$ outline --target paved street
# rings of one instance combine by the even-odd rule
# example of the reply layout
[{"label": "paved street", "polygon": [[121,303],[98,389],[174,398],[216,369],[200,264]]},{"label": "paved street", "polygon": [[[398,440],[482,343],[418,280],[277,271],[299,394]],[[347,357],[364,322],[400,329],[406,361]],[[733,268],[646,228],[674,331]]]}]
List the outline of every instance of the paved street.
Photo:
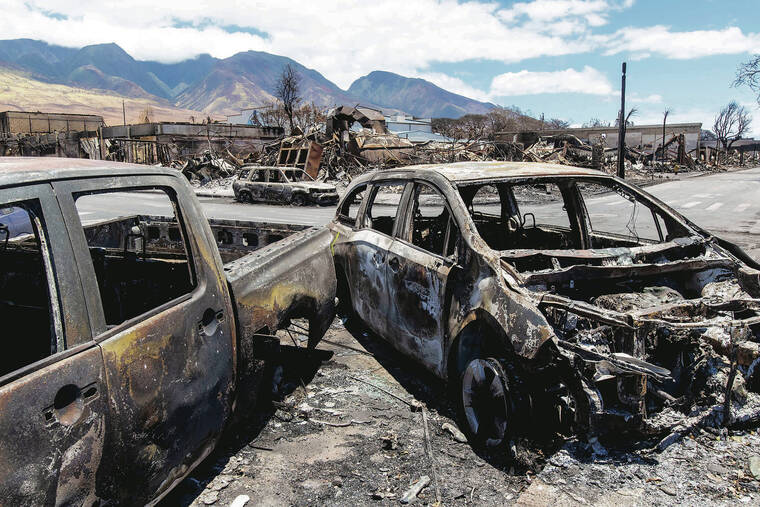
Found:
[{"label": "paved street", "polygon": [[[760,259],[760,167],[742,171],[711,174],[649,186],[646,190],[664,201],[701,226],[724,238],[738,243],[753,257]],[[228,198],[205,198],[200,198],[205,215],[210,218],[237,219],[281,223],[295,223],[318,226],[327,223],[335,213],[335,207],[302,207],[240,204]],[[135,194],[112,194],[93,200],[80,209],[85,221],[93,221],[128,213],[135,208]],[[151,213],[164,214],[170,211],[166,198],[160,194],[142,193],[137,197],[141,207],[147,207]]]},{"label": "paved street", "polygon": [[754,259],[760,259],[760,167],[742,171],[721,173],[651,186],[645,190],[661,199],[699,225],[717,235],[740,244]]}]

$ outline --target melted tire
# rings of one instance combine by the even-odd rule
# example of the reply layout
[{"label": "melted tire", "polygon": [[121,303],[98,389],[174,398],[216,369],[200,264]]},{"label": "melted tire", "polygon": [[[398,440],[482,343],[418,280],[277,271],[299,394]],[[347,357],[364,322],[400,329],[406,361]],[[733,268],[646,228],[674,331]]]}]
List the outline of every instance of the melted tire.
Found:
[{"label": "melted tire", "polygon": [[465,433],[473,446],[491,449],[506,448],[511,439],[512,431],[511,415],[512,411],[508,379],[499,361],[493,358],[477,358],[471,360],[466,366],[460,377],[458,384],[459,389],[456,397],[461,428]]}]

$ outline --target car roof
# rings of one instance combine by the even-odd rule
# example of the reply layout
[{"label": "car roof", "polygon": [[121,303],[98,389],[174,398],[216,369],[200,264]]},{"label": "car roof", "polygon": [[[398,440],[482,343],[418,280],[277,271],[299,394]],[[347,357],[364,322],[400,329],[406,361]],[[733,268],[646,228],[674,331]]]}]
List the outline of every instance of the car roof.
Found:
[{"label": "car roof", "polygon": [[240,169],[265,169],[288,170],[294,170],[303,171],[303,169],[298,167],[288,166],[265,166],[253,164],[244,164]]},{"label": "car roof", "polygon": [[546,163],[524,162],[488,161],[484,162],[464,162],[441,164],[430,164],[407,166],[390,170],[376,171],[368,179],[383,179],[387,177],[403,178],[424,177],[433,174],[438,174],[454,183],[511,178],[558,176],[608,176],[607,174],[596,170],[572,166]]},{"label": "car roof", "polygon": [[178,176],[179,171],[173,169],[148,165],[131,164],[119,162],[87,159],[51,157],[0,157],[0,187],[5,186],[64,179],[111,176],[160,175]]}]

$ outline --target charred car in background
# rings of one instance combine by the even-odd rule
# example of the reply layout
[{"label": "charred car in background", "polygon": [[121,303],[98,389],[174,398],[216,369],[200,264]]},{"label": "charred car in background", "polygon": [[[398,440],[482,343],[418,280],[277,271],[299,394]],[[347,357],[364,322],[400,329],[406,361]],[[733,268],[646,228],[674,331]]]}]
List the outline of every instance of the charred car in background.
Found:
[{"label": "charred car in background", "polygon": [[233,190],[236,199],[242,202],[263,202],[286,203],[298,206],[309,204],[325,205],[337,203],[339,197],[335,186],[313,180],[305,171],[295,168],[263,167],[258,166],[244,166],[239,172],[233,183]]},{"label": "charred car in background", "polygon": [[375,173],[353,180],[331,224],[341,314],[359,319],[390,344],[451,385],[462,426],[474,444],[497,447],[522,431],[594,434],[630,432],[647,435],[665,434],[678,425],[714,425],[723,422],[722,399],[728,384],[734,422],[758,417],[758,326],[760,322],[760,267],[737,247],[710,235],[652,196],[619,179],[594,170],[535,163],[484,162],[411,167]]}]

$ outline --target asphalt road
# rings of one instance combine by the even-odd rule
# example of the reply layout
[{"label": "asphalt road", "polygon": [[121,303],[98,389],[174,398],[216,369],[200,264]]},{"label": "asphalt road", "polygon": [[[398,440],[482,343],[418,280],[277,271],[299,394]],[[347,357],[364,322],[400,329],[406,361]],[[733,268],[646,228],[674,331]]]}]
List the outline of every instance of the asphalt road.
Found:
[{"label": "asphalt road", "polygon": [[[711,174],[649,186],[646,190],[670,205],[699,225],[724,238],[738,243],[753,257],[760,259],[760,167],[742,171]],[[204,213],[210,218],[236,219],[280,223],[294,223],[317,226],[326,224],[334,215],[336,207],[301,207],[236,203],[230,198],[200,198]],[[95,221],[135,212],[137,204],[144,214],[146,209],[153,214],[166,214],[172,212],[167,198],[157,193],[110,194],[106,196],[88,196],[89,201],[79,203],[80,214],[85,221]]]},{"label": "asphalt road", "polygon": [[719,173],[651,186],[645,189],[671,206],[702,227],[721,237],[739,244],[756,259],[760,260],[760,167],[742,171]]}]

